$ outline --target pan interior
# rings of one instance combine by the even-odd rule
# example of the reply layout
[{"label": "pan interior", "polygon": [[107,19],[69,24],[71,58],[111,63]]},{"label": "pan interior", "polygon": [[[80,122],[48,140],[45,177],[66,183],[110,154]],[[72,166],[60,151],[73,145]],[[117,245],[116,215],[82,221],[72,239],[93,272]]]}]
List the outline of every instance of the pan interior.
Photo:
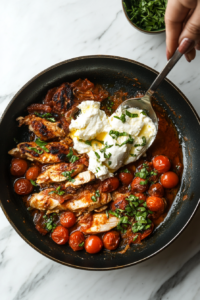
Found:
[{"label": "pan interior", "polygon": [[168,81],[163,82],[155,96],[156,100],[167,112],[177,129],[182,147],[184,162],[184,169],[182,181],[180,189],[172,206],[165,220],[154,232],[149,238],[145,239],[141,245],[134,245],[126,253],[122,255],[115,252],[109,252],[105,250],[97,255],[89,255],[83,251],[79,252],[73,252],[71,248],[67,246],[58,246],[48,237],[42,237],[35,229],[31,217],[27,211],[20,197],[15,194],[13,190],[9,169],[10,161],[11,157],[6,153],[15,146],[14,138],[20,137],[21,132],[17,126],[16,118],[21,115],[25,115],[27,106],[33,103],[40,102],[44,97],[48,89],[57,86],[66,81],[71,82],[80,78],[87,78],[92,82],[101,84],[112,94],[120,89],[128,92],[128,96],[133,96],[138,89],[147,90],[150,85],[156,77],[156,73],[147,67],[132,61],[116,57],[102,56],[91,56],[70,60],[52,67],[43,72],[34,78],[21,89],[14,97],[4,114],[0,126],[0,135],[1,139],[0,156],[2,170],[0,176],[1,186],[4,187],[1,191],[1,205],[8,219],[21,236],[38,251],[56,261],[73,267],[89,269],[97,269],[101,270],[119,268],[131,265],[137,263],[150,257],[159,251],[172,241],[182,230],[188,222],[197,208],[199,196],[198,180],[200,173],[200,160],[198,159],[200,146],[198,139],[200,133],[199,120],[197,115],[190,103],[180,91]]}]

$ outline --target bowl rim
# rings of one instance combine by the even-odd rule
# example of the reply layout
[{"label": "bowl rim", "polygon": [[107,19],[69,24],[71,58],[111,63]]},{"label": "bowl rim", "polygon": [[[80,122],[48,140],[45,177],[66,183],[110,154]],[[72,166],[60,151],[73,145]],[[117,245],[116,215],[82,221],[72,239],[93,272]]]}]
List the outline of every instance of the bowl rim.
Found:
[{"label": "bowl rim", "polygon": [[[159,253],[170,245],[184,230],[188,225],[195,214],[200,204],[200,198],[198,201],[191,215],[188,220],[178,233],[166,244],[161,248],[155,252],[140,260],[136,262],[134,262],[121,266],[112,267],[104,268],[97,268],[77,266],[72,264],[61,261],[58,259],[54,258],[36,247],[27,239],[23,235],[17,228],[13,222],[9,217],[0,199],[0,206],[4,214],[11,225],[23,240],[39,253],[48,258],[60,264],[81,270],[98,271],[109,271],[129,267],[140,263],[149,259]],[[141,66],[141,67],[149,70],[157,75],[159,74],[159,72],[144,64],[130,59],[118,56],[106,55],[88,55],[84,56],[80,56],[63,61],[53,65],[45,69],[37,74],[26,83],[20,89],[12,98],[10,102],[9,102],[0,118],[0,125],[3,120],[9,108],[13,103],[18,96],[28,85],[34,81],[43,74],[57,67],[70,62],[87,59],[96,59],[100,58],[107,59],[105,58],[111,59],[115,59],[134,64]],[[164,79],[180,94],[189,106],[196,118],[200,126],[200,118],[195,109],[186,96],[181,92],[179,88],[174,85],[168,78]]]},{"label": "bowl rim", "polygon": [[133,27],[139,31],[144,33],[147,34],[160,34],[165,32],[166,30],[167,29],[162,29],[154,31],[150,31],[143,29],[139,27],[134,23],[131,21],[128,15],[124,6],[123,2],[125,2],[125,0],[121,0],[123,11],[126,17],[126,18]]}]

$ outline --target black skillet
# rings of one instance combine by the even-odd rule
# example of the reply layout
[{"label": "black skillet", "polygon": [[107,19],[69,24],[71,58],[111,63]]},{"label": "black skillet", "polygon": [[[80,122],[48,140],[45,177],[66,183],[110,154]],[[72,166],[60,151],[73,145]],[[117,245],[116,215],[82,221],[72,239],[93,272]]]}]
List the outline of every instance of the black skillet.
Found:
[{"label": "black skillet", "polygon": [[[32,220],[20,197],[14,193],[9,168],[11,157],[6,153],[11,149],[15,147],[14,137],[22,140],[26,135],[26,131],[22,132],[17,126],[16,117],[26,114],[26,108],[32,103],[40,102],[50,88],[57,86],[66,81],[72,82],[79,78],[86,78],[95,83],[103,84],[106,89],[112,94],[121,88],[128,92],[128,96],[133,96],[138,89],[147,90],[150,85],[155,79],[157,72],[144,65],[134,61],[118,57],[108,56],[101,56],[91,56],[81,57],[62,62],[44,71],[32,79],[15,95],[5,111],[1,119],[0,130],[0,138],[1,142],[0,153],[1,170],[0,174],[1,190],[0,189],[1,206],[8,220],[21,237],[30,245],[39,252],[49,258],[65,265],[77,268],[91,270],[110,270],[130,266],[143,261],[159,252],[167,246],[182,232],[193,216],[199,204],[200,188],[199,189],[200,167],[200,161],[199,157],[200,149],[200,143],[199,139],[200,133],[199,118],[191,104],[188,100],[169,80],[165,80],[161,85],[156,94],[156,98],[159,104],[164,107],[170,117],[177,128],[182,146],[184,158],[184,168],[183,177],[180,189],[172,206],[165,220],[154,232],[151,236],[143,241],[142,245],[134,245],[124,255],[113,252],[104,251],[95,255],[86,254],[85,251],[73,252],[69,246],[57,246],[48,236],[42,237],[35,229]],[[134,78],[139,78],[140,86]]]}]

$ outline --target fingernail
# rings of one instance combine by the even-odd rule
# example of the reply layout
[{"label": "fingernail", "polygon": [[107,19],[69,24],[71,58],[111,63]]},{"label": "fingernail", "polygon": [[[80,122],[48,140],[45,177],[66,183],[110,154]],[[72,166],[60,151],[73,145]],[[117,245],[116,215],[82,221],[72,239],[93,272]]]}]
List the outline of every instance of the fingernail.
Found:
[{"label": "fingernail", "polygon": [[188,54],[185,54],[185,57],[188,62],[191,62],[191,60]]},{"label": "fingernail", "polygon": [[190,50],[194,47],[195,43],[194,41],[188,38],[184,38],[181,42],[178,49],[180,53],[181,52],[183,54],[184,54]]},{"label": "fingernail", "polygon": [[168,49],[166,49],[166,56],[168,61],[170,58],[170,51],[169,53]]}]

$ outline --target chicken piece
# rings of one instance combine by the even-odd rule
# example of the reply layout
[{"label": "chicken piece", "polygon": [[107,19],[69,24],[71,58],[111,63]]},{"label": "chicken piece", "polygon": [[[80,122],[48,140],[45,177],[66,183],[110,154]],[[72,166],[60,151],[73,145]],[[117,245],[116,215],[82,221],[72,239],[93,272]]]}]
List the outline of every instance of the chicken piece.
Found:
[{"label": "chicken piece", "polygon": [[93,201],[91,197],[94,196],[95,196],[95,192],[92,192],[88,190],[85,190],[76,197],[78,198],[70,200],[63,204],[63,206],[64,206],[71,211],[75,212],[78,211],[83,211],[87,210],[88,212],[100,207],[108,203],[112,200],[111,197],[111,195],[106,193],[102,193],[101,192],[99,200],[98,197],[96,202]]},{"label": "chicken piece", "polygon": [[75,176],[79,173],[83,171],[85,168],[84,164],[80,163],[79,162],[79,161],[74,162],[76,163],[63,163],[51,165],[46,168],[46,170],[39,175],[36,182],[40,185],[48,184],[52,182],[59,182],[66,181],[67,179],[67,177],[61,174],[64,172],[72,172],[70,175],[70,177],[74,177]]},{"label": "chicken piece", "polygon": [[91,198],[91,197],[95,195],[95,192],[86,189],[83,191],[79,193],[70,195],[72,199],[68,201],[64,200],[69,199],[69,195],[68,194],[62,195],[62,201],[61,200],[56,193],[51,192],[56,190],[53,188],[49,188],[37,194],[33,194],[30,199],[30,206],[39,210],[48,210],[48,213],[53,210],[59,211],[68,210],[75,212],[84,211],[91,211],[108,203],[111,201],[111,194],[101,193],[100,196],[95,203]]},{"label": "chicken piece", "polygon": [[37,161],[43,164],[52,163],[56,163],[66,161],[67,159],[66,155],[68,154],[70,150],[68,145],[66,145],[66,143],[62,141],[58,142],[52,142],[44,146],[46,147],[49,152],[46,151],[41,148],[34,142],[26,142],[18,144],[17,147],[9,151],[8,154],[9,154],[15,157],[19,157],[26,158],[29,160],[33,161]]},{"label": "chicken piece", "polygon": [[57,113],[63,114],[64,113],[71,108],[71,107],[73,103],[73,95],[72,90],[69,84],[68,83],[64,83],[59,87],[57,89],[54,95],[53,95],[51,103],[53,107],[53,111]]},{"label": "chicken piece", "polygon": [[60,121],[52,122],[46,120],[46,119],[38,117],[32,114],[22,118],[24,117],[21,117],[17,118],[17,121],[19,121],[19,127],[23,125],[27,125],[29,126],[29,130],[31,131],[42,140],[46,141],[55,138],[61,138],[65,136],[65,132],[63,129]]},{"label": "chicken piece", "polygon": [[79,174],[74,178],[76,180],[73,182],[68,182],[65,184],[65,188],[72,187],[79,187],[79,186],[90,182],[95,179],[95,175],[90,171],[87,171],[83,172]]},{"label": "chicken piece", "polygon": [[91,225],[88,229],[88,225],[87,222],[85,227],[85,224],[81,222],[81,219],[78,224],[81,225],[81,231],[85,233],[86,234],[95,234],[105,232],[110,230],[114,228],[118,225],[119,221],[120,220],[116,217],[110,214],[109,213],[109,218],[108,218],[106,213],[96,213],[98,214],[93,214],[93,219],[91,223]]}]

